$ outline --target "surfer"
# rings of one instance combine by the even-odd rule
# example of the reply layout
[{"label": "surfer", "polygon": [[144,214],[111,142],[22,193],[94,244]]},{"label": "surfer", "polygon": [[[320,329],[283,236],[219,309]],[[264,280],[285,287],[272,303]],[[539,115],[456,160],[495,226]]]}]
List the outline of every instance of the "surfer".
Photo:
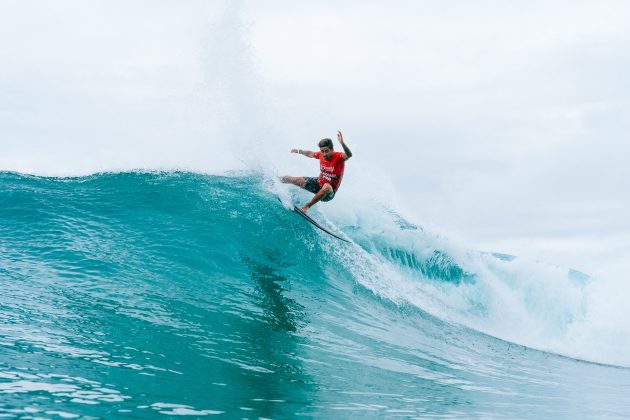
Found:
[{"label": "surfer", "polygon": [[320,163],[320,174],[318,178],[312,177],[303,177],[283,176],[280,180],[284,183],[290,183],[305,189],[315,194],[311,200],[300,209],[306,213],[308,209],[321,200],[325,202],[329,201],[333,199],[341,183],[345,167],[345,161],[349,159],[352,155],[351,151],[345,143],[341,132],[338,130],[337,137],[339,142],[345,152],[334,152],[333,141],[329,138],[323,139],[318,143],[320,150],[316,152],[298,149],[292,149],[290,153],[297,153],[312,158],[319,159]]}]

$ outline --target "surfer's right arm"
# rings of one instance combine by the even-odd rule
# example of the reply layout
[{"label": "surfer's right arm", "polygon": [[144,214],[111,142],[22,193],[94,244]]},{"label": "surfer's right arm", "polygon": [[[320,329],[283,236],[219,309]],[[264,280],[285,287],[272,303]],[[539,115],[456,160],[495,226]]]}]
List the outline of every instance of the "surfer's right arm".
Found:
[{"label": "surfer's right arm", "polygon": [[297,153],[311,158],[315,157],[313,155],[314,152],[306,150],[298,149],[293,149],[292,148],[291,153]]}]

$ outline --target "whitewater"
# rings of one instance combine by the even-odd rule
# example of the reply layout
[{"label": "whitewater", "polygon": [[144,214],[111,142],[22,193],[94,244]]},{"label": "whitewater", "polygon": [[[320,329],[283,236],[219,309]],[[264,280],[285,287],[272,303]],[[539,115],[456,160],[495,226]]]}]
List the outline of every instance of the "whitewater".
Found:
[{"label": "whitewater", "polygon": [[57,178],[5,172],[0,174],[0,352],[0,414],[11,417],[156,417],[182,415],[260,418],[315,417],[581,418],[624,417],[630,410],[627,397],[630,386],[627,353],[617,351],[614,330],[593,348],[582,344],[594,334],[593,279],[583,273],[517,257],[466,250],[414,223],[384,205],[364,211],[313,210],[313,216],[352,241],[349,245],[320,232],[278,201],[302,201],[307,195],[255,173],[233,173],[222,176],[176,171],[132,171]]}]

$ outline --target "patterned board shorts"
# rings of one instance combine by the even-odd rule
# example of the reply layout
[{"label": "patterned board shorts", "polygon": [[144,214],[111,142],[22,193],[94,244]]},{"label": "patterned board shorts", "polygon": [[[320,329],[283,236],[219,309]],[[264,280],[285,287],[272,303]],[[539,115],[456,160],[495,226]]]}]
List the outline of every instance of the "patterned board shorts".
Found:
[{"label": "patterned board shorts", "polygon": [[[303,177],[306,179],[306,183],[304,187],[303,188],[308,191],[312,192],[313,194],[317,194],[321,189],[322,188],[319,184],[317,178],[313,177]],[[321,201],[327,202],[333,199],[335,195],[335,191],[331,191],[329,194],[324,197]]]}]

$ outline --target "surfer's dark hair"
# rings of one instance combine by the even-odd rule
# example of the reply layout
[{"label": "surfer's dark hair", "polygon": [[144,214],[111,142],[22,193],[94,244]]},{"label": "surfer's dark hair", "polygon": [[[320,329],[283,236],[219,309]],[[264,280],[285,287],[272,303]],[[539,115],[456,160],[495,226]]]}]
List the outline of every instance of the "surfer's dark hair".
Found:
[{"label": "surfer's dark hair", "polygon": [[330,138],[326,138],[319,141],[319,146],[320,148],[325,147],[327,147],[331,149],[331,150],[334,149],[332,140]]}]

